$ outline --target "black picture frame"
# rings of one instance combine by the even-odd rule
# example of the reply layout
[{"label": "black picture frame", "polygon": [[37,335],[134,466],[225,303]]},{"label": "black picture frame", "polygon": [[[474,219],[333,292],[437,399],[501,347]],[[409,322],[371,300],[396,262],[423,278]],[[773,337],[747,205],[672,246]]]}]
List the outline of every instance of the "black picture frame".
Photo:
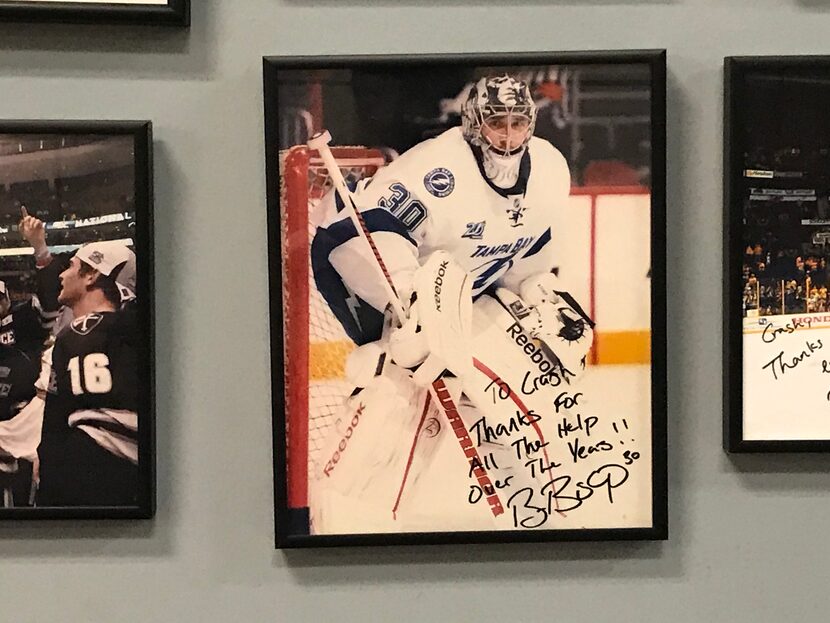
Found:
[{"label": "black picture frame", "polygon": [[[724,320],[723,447],[729,453],[773,452],[830,452],[830,434],[800,415],[828,406],[830,382],[824,382],[820,363],[827,358],[816,341],[809,347],[799,324],[812,316],[824,316],[810,299],[811,284],[820,284],[804,246],[797,251],[808,261],[799,268],[798,259],[789,257],[792,250],[821,229],[826,218],[814,219],[791,215],[786,207],[794,204],[806,212],[825,210],[827,185],[819,178],[824,156],[813,146],[830,135],[825,116],[812,109],[810,90],[822,90],[830,80],[830,56],[747,56],[724,58],[724,266],[723,289]],[[793,413],[776,402],[769,391],[791,396],[790,405],[801,413]],[[808,374],[816,379],[801,391],[778,387],[783,382],[803,383]],[[796,149],[789,159],[780,160],[785,143]],[[796,238],[787,250],[773,238]],[[779,260],[795,259],[793,272]],[[758,236],[762,220],[770,235]],[[796,356],[795,366],[780,367]],[[787,335],[803,343],[799,349]],[[768,220],[780,213],[784,221]],[[786,424],[778,418],[792,415]],[[818,159],[808,164],[807,159],[814,156]]]},{"label": "black picture frame", "polygon": [[166,0],[165,4],[150,3],[138,4],[113,0],[105,4],[89,2],[45,2],[41,0],[0,0],[0,22],[41,22],[152,25],[186,27],[190,26],[190,0]]},{"label": "black picture frame", "polygon": [[[96,141],[132,140],[132,146],[119,146],[119,160],[110,164],[134,182],[133,198],[119,197],[119,205],[132,207],[132,214],[113,215],[103,222],[117,222],[115,233],[129,232],[136,258],[135,305],[130,308],[135,324],[131,327],[140,337],[132,342],[136,368],[136,381],[139,386],[137,401],[137,431],[133,434],[137,445],[138,479],[134,503],[113,505],[97,504],[93,505],[73,504],[4,507],[0,499],[0,519],[145,519],[154,517],[156,507],[155,344],[154,298],[153,187],[153,137],[151,120],[106,121],[96,120],[0,120],[0,138],[17,135],[56,140],[67,140],[67,152],[77,143],[79,149],[95,147]],[[67,154],[52,158],[53,165],[45,169],[30,165],[24,167],[43,177],[35,178],[34,183],[48,182],[53,185],[58,178],[49,178],[56,172],[73,168],[70,162],[80,162],[76,179],[88,181],[89,173],[106,161],[106,150],[96,155],[97,165],[90,164],[89,156],[78,153]],[[50,226],[46,223],[47,241],[52,251],[63,252],[79,247],[67,235],[58,242],[50,242]],[[60,236],[60,230],[97,225],[88,220],[71,223],[52,223]],[[95,231],[93,239],[82,242],[113,239],[113,233],[106,234]],[[44,144],[41,149],[61,150],[53,145]],[[101,210],[112,206],[101,199]],[[122,164],[131,150],[131,163]],[[115,427],[113,431],[121,435],[124,431]],[[20,195],[20,199],[25,203],[27,195]]]},{"label": "black picture frame", "polygon": [[[628,50],[572,52],[391,56],[267,57],[263,58],[269,261],[275,526],[276,548],[305,548],[312,547],[563,541],[657,540],[668,539],[666,349],[666,54],[664,50]],[[647,110],[650,121],[647,138],[650,148],[650,214],[646,245],[651,259],[648,271],[650,303],[650,339],[646,354],[650,363],[649,389],[650,431],[646,445],[651,455],[649,509],[647,526],[530,530],[470,530],[387,532],[357,531],[335,534],[310,534],[309,508],[295,505],[288,483],[289,406],[286,391],[286,354],[294,354],[290,343],[294,329],[286,325],[292,298],[282,291],[294,268],[285,261],[293,252],[283,235],[285,219],[281,194],[289,183],[287,173],[281,170],[281,149],[293,144],[286,136],[295,134],[296,124],[280,113],[294,104],[290,100],[298,85],[290,77],[281,85],[281,72],[307,73],[311,77],[329,71],[339,75],[360,70],[368,74],[398,71],[403,75],[433,70],[438,81],[442,71],[454,69],[545,66],[621,66],[632,63],[647,68],[649,96]],[[383,100],[383,92],[373,93],[375,101]],[[301,119],[311,116],[303,112]]]}]

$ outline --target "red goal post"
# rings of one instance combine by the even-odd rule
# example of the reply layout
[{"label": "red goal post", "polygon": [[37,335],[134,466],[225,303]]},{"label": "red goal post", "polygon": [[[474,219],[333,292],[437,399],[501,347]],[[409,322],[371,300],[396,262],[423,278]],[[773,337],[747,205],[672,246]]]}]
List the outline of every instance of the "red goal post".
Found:
[{"label": "red goal post", "polygon": [[[293,508],[308,507],[309,475],[314,468],[325,432],[331,424],[336,410],[348,396],[342,377],[345,358],[352,347],[341,327],[314,286],[310,266],[310,247],[317,224],[315,209],[332,184],[326,168],[316,152],[304,146],[296,146],[280,153],[280,206],[283,301],[287,478],[288,507]],[[357,146],[331,147],[345,180],[349,183],[372,175],[386,162],[381,151]]]}]

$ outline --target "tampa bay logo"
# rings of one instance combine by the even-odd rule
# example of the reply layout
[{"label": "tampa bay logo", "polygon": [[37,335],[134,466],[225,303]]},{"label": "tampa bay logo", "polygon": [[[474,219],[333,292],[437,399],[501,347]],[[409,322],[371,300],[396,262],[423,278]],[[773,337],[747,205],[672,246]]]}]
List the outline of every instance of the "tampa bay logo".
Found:
[{"label": "tampa bay logo", "polygon": [[433,195],[440,198],[446,197],[453,191],[455,183],[453,174],[447,168],[435,168],[424,176],[424,184],[427,190]]},{"label": "tampa bay logo", "polygon": [[103,319],[103,315],[99,313],[94,312],[77,319],[72,322],[71,327],[73,331],[81,335],[85,335],[91,332]]}]

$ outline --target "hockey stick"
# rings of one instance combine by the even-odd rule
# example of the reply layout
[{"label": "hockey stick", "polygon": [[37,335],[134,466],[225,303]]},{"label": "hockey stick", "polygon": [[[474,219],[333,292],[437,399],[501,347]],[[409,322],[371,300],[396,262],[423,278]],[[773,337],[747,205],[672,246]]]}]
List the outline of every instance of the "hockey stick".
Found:
[{"label": "hockey stick", "polygon": [[[400,326],[406,320],[407,315],[387,268],[358,209],[351,192],[329,147],[332,138],[329,131],[325,130],[310,138],[307,143],[308,147],[317,151],[327,169],[335,188],[359,236],[365,240],[371,249],[376,261],[376,266],[388,299]],[[459,414],[456,406],[443,380],[443,369],[438,377],[429,384],[429,392],[437,406],[444,414],[459,442],[461,449],[487,500],[493,516],[504,514],[504,509],[493,484]],[[401,493],[399,493],[395,508],[397,508]],[[417,436],[413,443],[413,452],[417,440]],[[402,488],[407,480],[405,473]]]},{"label": "hockey stick", "polygon": [[317,151],[325,165],[336,189],[357,232],[369,245],[376,260],[375,266],[380,274],[382,287],[386,290],[387,297],[397,318],[400,327],[406,319],[407,315],[383,260],[371,236],[367,226],[354,201],[351,192],[329,147],[332,135],[326,130],[309,139],[307,143],[308,147]]}]

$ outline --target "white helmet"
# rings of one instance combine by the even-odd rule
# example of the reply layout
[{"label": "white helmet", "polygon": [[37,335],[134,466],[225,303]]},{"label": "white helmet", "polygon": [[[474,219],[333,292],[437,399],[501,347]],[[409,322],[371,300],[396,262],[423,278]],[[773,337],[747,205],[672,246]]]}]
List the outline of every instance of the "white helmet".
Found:
[{"label": "white helmet", "polygon": [[[512,156],[522,152],[533,135],[537,112],[537,108],[526,83],[506,75],[494,77],[483,77],[474,84],[462,108],[462,128],[465,139],[472,144],[480,147],[485,153],[491,151],[500,156]],[[495,145],[482,133],[482,128],[495,117],[524,118],[527,122],[526,128],[521,129],[524,133],[519,142],[507,147]]]}]

